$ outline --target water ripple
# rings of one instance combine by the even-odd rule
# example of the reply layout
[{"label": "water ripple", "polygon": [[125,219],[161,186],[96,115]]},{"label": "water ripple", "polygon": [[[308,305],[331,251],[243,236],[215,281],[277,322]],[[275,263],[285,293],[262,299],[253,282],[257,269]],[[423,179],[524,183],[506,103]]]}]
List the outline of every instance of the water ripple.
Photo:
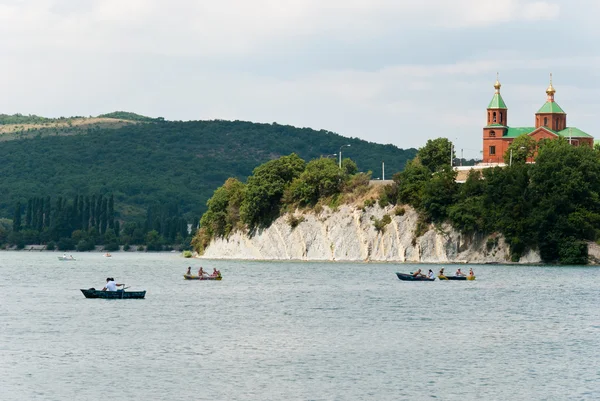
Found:
[{"label": "water ripple", "polygon": [[[189,261],[172,254],[116,254],[107,259],[98,254],[80,254],[76,263],[59,262],[53,253],[2,252],[0,262],[4,280],[0,287],[0,399],[4,401],[114,398],[156,400],[396,400],[400,399],[487,400],[599,399],[598,348],[600,269],[572,267],[473,266],[479,279],[473,282],[408,283],[397,280],[394,271],[415,271],[412,265],[336,263]],[[101,286],[106,275],[148,291],[144,301],[86,300],[77,289]],[[225,277],[221,282],[188,282],[181,275],[189,265],[219,268]]]}]

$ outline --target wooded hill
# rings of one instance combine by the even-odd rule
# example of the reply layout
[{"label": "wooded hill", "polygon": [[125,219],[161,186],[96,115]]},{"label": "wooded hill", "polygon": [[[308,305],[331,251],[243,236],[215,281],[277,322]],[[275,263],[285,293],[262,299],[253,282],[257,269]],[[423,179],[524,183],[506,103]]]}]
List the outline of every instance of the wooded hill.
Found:
[{"label": "wooded hill", "polygon": [[124,112],[117,112],[95,117],[81,117],[50,119],[36,116],[0,115],[0,217],[12,218],[17,201],[24,204],[32,197],[63,197],[71,199],[75,196],[114,195],[116,219],[144,218],[147,207],[158,204],[175,205],[190,221],[196,219],[205,211],[207,198],[231,176],[245,181],[255,167],[269,160],[294,153],[307,160],[337,153],[342,145],[352,145],[343,149],[343,155],[355,161],[360,171],[376,171],[374,177],[381,176],[381,162],[385,162],[386,176],[402,170],[406,162],[415,156],[416,149],[403,150],[391,145],[381,145],[354,138],[347,138],[329,131],[300,128],[277,124],[261,124],[239,121],[165,121],[161,118],[155,119]]}]

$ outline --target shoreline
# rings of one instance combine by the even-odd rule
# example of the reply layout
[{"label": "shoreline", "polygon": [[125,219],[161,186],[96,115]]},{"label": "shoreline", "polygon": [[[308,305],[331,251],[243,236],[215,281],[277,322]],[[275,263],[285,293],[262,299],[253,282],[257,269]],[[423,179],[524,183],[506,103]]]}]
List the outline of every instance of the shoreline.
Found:
[{"label": "shoreline", "polygon": [[186,251],[180,250],[147,251],[146,249],[141,250],[137,249],[142,246],[138,245],[130,246],[130,250],[124,250],[122,245],[119,250],[112,251],[108,251],[100,247],[96,247],[96,249],[87,251],[67,250],[69,251],[55,249],[51,250],[46,249],[46,245],[28,245],[21,249],[17,249],[15,246],[8,248],[0,248],[0,251],[25,252],[47,252],[70,253],[110,253],[108,254],[117,253],[149,253],[147,252],[156,253],[182,253]]},{"label": "shoreline", "polygon": [[[267,262],[272,263],[276,262],[289,263],[329,263],[334,264],[338,263],[367,264],[396,264],[400,266],[405,265],[421,265],[474,266],[490,266],[497,265],[520,266],[568,267],[572,265],[563,265],[550,263],[504,262],[484,262],[450,261],[429,262],[411,261],[412,262],[388,260],[390,261],[370,260],[343,260],[339,259],[335,260],[305,259],[265,259],[243,258],[224,258],[206,257],[195,255],[187,258],[183,256],[183,251],[178,250],[164,251],[156,251],[138,250],[138,246],[133,246],[127,251],[123,250],[121,245],[121,249],[114,251],[107,251],[103,249],[98,249],[87,251],[76,251],[76,250],[65,252],[70,254],[71,253],[83,254],[88,253],[159,253],[179,254],[186,259],[190,259],[218,261],[253,262]],[[47,250],[45,245],[28,245],[22,249],[10,248],[2,248],[0,251],[11,252],[35,252],[66,253],[56,249],[52,250]],[[590,267],[600,267],[600,263],[589,263],[585,265],[573,265],[579,267],[585,266]]]}]

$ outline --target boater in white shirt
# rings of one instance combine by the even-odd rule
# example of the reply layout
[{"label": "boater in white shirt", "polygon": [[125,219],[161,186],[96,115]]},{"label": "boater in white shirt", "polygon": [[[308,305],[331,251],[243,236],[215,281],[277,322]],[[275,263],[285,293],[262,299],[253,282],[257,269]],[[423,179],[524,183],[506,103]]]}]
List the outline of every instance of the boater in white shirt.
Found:
[{"label": "boater in white shirt", "polygon": [[117,286],[122,286],[125,284],[117,284],[114,280],[114,279],[109,277],[108,279],[107,277],[107,282],[105,286],[102,290],[103,291],[117,291]]}]

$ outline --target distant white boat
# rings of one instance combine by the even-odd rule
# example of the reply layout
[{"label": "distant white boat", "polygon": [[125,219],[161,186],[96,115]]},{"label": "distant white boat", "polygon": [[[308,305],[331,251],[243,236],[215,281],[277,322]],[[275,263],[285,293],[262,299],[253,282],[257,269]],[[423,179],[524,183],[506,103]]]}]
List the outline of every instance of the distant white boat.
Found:
[{"label": "distant white boat", "polygon": [[74,257],[70,256],[58,256],[58,260],[65,261],[75,261],[76,259]]}]

